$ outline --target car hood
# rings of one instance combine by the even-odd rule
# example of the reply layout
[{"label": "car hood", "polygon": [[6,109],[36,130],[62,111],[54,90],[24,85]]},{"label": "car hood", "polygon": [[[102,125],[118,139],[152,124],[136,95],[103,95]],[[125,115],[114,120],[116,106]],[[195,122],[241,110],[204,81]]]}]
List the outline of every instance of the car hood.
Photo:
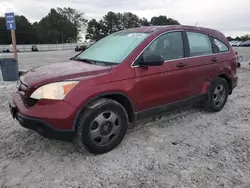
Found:
[{"label": "car hood", "polygon": [[32,69],[24,73],[20,78],[21,82],[30,88],[36,88],[41,86],[42,85],[49,83],[67,80],[74,79],[82,79],[85,77],[90,76],[99,75],[107,73],[111,71],[111,66],[103,66],[88,64],[83,62],[75,61],[68,61],[70,62],[57,63]]}]

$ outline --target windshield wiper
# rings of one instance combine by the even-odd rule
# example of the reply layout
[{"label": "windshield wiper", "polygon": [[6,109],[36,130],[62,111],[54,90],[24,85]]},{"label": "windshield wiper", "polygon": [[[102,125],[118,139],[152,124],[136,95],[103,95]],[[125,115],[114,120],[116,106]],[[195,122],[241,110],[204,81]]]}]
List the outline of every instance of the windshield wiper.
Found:
[{"label": "windshield wiper", "polygon": [[72,60],[79,61],[91,64],[102,65],[109,66],[112,65],[110,66],[114,65],[117,65],[117,63],[110,62],[96,61],[88,59],[82,58],[73,57],[69,59]]},{"label": "windshield wiper", "polygon": [[74,58],[71,58],[71,60],[79,61],[91,64],[97,64],[93,61],[88,59]]},{"label": "windshield wiper", "polygon": [[108,66],[111,65],[117,65],[117,63],[109,62],[100,62]]}]

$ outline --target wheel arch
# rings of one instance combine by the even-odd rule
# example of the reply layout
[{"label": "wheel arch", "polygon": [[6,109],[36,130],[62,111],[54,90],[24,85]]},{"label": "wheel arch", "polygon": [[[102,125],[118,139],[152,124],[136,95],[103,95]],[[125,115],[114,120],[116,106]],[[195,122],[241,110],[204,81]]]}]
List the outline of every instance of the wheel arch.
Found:
[{"label": "wheel arch", "polygon": [[79,118],[82,113],[83,113],[87,106],[96,100],[103,98],[106,98],[111,99],[121,104],[125,109],[127,113],[129,120],[129,122],[133,122],[135,118],[134,115],[135,109],[133,103],[133,102],[130,97],[125,94],[122,92],[106,92],[97,95],[93,97],[86,103],[82,106],[80,108],[78,111],[74,121],[73,128],[73,130],[76,130]]},{"label": "wheel arch", "polygon": [[223,73],[224,74],[221,74],[217,77],[222,78],[223,78],[228,82],[229,90],[229,95],[233,94],[232,93],[232,80],[231,79],[227,74]]}]

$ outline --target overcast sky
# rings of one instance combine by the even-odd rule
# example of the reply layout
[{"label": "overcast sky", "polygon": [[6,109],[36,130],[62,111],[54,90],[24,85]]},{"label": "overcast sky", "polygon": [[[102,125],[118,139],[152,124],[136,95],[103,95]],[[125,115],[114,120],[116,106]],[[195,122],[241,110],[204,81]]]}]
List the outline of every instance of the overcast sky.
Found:
[{"label": "overcast sky", "polygon": [[63,7],[70,7],[75,8],[85,13],[87,19],[94,18],[99,19],[110,10],[116,12],[131,12],[136,14],[141,17],[145,17],[149,19],[153,16],[164,15],[171,17],[177,20],[182,24],[189,25],[194,25],[198,22],[198,26],[208,27],[220,30],[226,35],[236,36],[237,35],[250,34],[250,0],[173,0],[0,0],[0,16],[4,16],[5,12],[13,11],[17,14],[21,14],[28,18],[32,22],[39,20],[48,13],[50,8]]}]

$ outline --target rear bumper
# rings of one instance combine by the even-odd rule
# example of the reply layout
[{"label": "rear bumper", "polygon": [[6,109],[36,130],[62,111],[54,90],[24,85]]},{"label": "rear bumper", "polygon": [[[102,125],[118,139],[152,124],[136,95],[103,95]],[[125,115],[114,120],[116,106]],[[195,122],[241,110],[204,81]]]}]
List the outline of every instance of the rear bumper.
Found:
[{"label": "rear bumper", "polygon": [[77,108],[65,101],[39,101],[35,106],[28,108],[22,101],[19,93],[14,93],[13,100],[9,101],[10,110],[12,117],[18,121],[20,125],[26,128],[34,130],[41,135],[47,138],[53,139],[68,140],[72,140],[75,133],[73,123],[74,125],[74,120]]},{"label": "rear bumper", "polygon": [[232,90],[236,88],[238,84],[238,76],[234,77],[232,79]]}]

